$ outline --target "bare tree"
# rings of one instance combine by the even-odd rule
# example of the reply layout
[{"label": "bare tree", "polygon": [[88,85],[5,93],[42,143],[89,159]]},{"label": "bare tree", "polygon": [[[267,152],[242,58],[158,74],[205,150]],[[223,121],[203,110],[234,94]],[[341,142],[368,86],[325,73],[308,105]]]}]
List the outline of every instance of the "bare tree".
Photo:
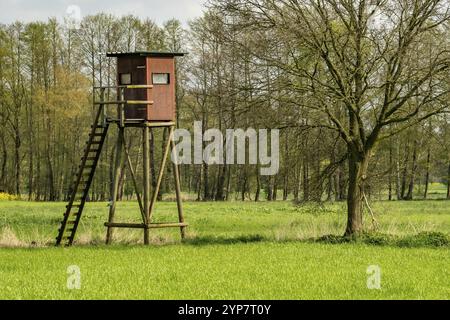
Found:
[{"label": "bare tree", "polygon": [[[447,110],[448,89],[442,84],[449,75],[449,46],[444,34],[443,26],[449,19],[448,0],[387,0],[383,1],[319,0],[251,0],[219,1],[213,2],[225,13],[240,19],[237,27],[252,29],[254,42],[269,43],[264,49],[254,53],[271,64],[276,65],[293,76],[293,86],[301,81],[305,84],[303,94],[311,101],[305,106],[324,116],[318,119],[321,125],[338,133],[347,146],[349,178],[347,197],[348,219],[345,235],[362,233],[362,205],[370,160],[379,141],[416,123]],[[283,48],[291,57],[287,64],[271,58],[270,41],[267,41],[267,30],[275,30],[276,35],[284,44]],[[430,42],[442,44],[432,47]]]}]

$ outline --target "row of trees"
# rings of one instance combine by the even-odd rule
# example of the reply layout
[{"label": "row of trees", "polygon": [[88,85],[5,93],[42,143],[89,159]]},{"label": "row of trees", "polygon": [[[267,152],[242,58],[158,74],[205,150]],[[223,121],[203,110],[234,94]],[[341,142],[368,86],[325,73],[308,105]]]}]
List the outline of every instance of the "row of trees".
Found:
[{"label": "row of trees", "polygon": [[[364,196],[397,199],[428,198],[430,182],[448,184],[446,195],[450,199],[449,32],[449,3],[445,0],[302,0],[234,0],[230,1],[212,0],[203,16],[191,22],[186,31],[178,21],[172,20],[160,27],[149,21],[130,16],[119,18],[103,14],[85,17],[76,30],[68,20],[64,25],[51,18],[47,23],[14,24],[0,27],[0,189],[35,200],[61,200],[66,199],[93,114],[91,102],[95,95],[91,85],[112,85],[115,81],[115,62],[102,54],[109,51],[162,50],[190,52],[188,56],[178,61],[177,120],[179,127],[191,128],[194,121],[203,121],[203,130],[210,128],[280,128],[280,172],[274,176],[260,176],[259,165],[182,165],[183,189],[199,200],[251,199],[347,200],[349,217],[347,233],[359,232],[361,225],[361,209]],[[114,152],[114,135],[107,142],[92,190],[92,200],[105,200],[109,198]],[[155,180],[164,133],[151,133],[152,176]],[[128,142],[134,156],[140,153],[140,134],[129,135]],[[133,197],[133,188],[124,174],[121,185],[121,197]],[[162,195],[171,191],[169,181],[163,181]],[[106,92],[111,98],[115,92]]]},{"label": "row of trees", "polygon": [[[147,20],[142,21],[132,16],[118,18],[104,14],[84,18],[77,30],[71,21],[61,24],[54,18],[45,23],[40,22],[25,24],[18,22],[0,27],[0,142],[1,146],[0,175],[0,189],[35,200],[61,200],[66,198],[86,139],[86,134],[95,111],[92,107],[94,96],[92,85],[113,85],[115,81],[115,62],[105,56],[106,51],[165,50],[178,50],[180,38],[183,32],[178,21],[168,21],[162,28]],[[107,143],[94,188],[93,199],[106,199],[109,185],[109,163],[114,143]],[[110,97],[115,93],[107,92]]]}]

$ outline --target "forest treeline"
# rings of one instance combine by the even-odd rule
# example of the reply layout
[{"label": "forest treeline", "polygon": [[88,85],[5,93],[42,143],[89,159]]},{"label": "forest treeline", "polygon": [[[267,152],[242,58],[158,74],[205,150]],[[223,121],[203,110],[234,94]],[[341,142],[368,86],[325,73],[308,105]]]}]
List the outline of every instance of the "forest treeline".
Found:
[{"label": "forest treeline", "polygon": [[[177,60],[177,126],[191,130],[195,121],[202,121],[205,129],[259,128],[280,129],[280,170],[276,176],[260,176],[259,165],[181,165],[182,190],[196,200],[318,200],[345,200],[353,189],[349,183],[356,171],[365,180],[364,195],[386,199],[427,198],[431,182],[447,185],[446,197],[450,199],[450,152],[449,77],[448,68],[450,31],[443,1],[212,1],[203,15],[184,26],[179,21],[171,20],[161,25],[129,15],[120,17],[103,14],[84,17],[78,26],[69,20],[0,25],[0,189],[28,200],[53,201],[66,200],[76,172],[94,114],[92,86],[110,86],[115,84],[115,61],[104,54],[113,51],[169,51],[190,53]],[[112,183],[116,131],[106,141],[91,191],[91,200],[108,200]],[[152,179],[155,185],[165,133],[155,130],[151,133]],[[142,172],[140,132],[130,132],[127,141],[139,176]],[[120,198],[131,199],[135,191],[126,173],[121,177]],[[173,187],[169,173],[163,182],[161,196],[172,194]],[[359,173],[357,152],[372,158],[368,164],[363,158],[360,163],[367,171]],[[358,138],[362,141],[362,152],[353,141]],[[107,91],[107,97],[114,97],[115,91]]]}]

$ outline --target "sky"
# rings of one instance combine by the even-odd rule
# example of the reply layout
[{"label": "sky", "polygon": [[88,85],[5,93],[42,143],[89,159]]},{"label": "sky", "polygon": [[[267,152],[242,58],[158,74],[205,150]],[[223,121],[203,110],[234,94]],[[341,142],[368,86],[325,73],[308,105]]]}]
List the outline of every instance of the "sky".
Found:
[{"label": "sky", "polygon": [[61,21],[67,16],[85,16],[101,12],[110,13],[119,16],[129,14],[133,14],[142,18],[149,18],[158,24],[173,18],[179,19],[184,25],[189,20],[202,15],[202,5],[206,0],[0,0],[0,23],[8,24],[18,20],[25,22],[36,21],[45,21],[50,17],[55,17]]}]

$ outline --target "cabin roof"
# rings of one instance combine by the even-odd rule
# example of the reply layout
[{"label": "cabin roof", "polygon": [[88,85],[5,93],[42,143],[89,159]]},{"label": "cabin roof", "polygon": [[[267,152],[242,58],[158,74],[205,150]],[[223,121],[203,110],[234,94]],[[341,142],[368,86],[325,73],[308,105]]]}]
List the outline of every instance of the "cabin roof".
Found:
[{"label": "cabin roof", "polygon": [[171,52],[148,51],[136,51],[134,52],[109,52],[105,55],[108,57],[131,57],[135,56],[144,57],[172,57],[183,56],[187,54],[185,53]]}]

